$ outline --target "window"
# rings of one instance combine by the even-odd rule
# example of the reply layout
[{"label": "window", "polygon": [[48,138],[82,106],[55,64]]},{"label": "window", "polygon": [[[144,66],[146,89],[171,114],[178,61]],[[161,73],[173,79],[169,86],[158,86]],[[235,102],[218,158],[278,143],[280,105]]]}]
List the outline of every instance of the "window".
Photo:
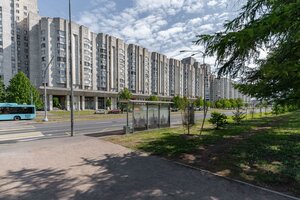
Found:
[{"label": "window", "polygon": [[27,10],[27,6],[22,7],[25,9],[23,10]]},{"label": "window", "polygon": [[57,61],[60,62],[66,62],[66,58],[64,57],[57,57]]}]

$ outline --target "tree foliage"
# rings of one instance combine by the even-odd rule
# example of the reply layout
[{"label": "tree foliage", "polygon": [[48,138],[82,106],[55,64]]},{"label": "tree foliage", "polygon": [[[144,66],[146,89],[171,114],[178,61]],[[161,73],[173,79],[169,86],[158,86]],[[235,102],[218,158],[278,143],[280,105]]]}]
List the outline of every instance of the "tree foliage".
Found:
[{"label": "tree foliage", "polygon": [[246,113],[242,112],[238,107],[237,110],[233,112],[233,114],[232,119],[233,119],[235,123],[240,124],[242,120],[246,117]]},{"label": "tree foliage", "polygon": [[119,92],[118,95],[119,99],[124,100],[128,100],[132,98],[132,93],[127,89],[129,88],[125,88]]},{"label": "tree foliage", "polygon": [[33,103],[38,109],[42,108],[43,104],[39,93],[36,88],[32,85],[30,81],[27,77],[23,72],[20,72],[14,76],[10,81],[10,83],[6,90],[7,92],[7,97],[6,95],[7,102],[9,102],[21,104],[31,104],[31,100]]},{"label": "tree foliage", "polygon": [[213,112],[211,113],[211,117],[208,121],[215,126],[216,129],[220,129],[220,127],[224,127],[227,123],[228,124],[227,120],[227,116],[225,114],[217,112]]},{"label": "tree foliage", "polygon": [[[280,0],[248,0],[246,4],[242,7],[241,11],[236,18],[224,24],[224,31],[209,35],[199,35],[196,43],[205,45],[207,54],[211,56],[216,55],[217,63],[219,67],[218,75],[229,74],[233,76],[242,75],[243,79],[236,87],[243,93],[259,98],[269,98],[281,102],[299,103],[300,99],[300,17],[299,13],[300,7],[300,0],[294,0],[284,1]],[[262,50],[268,52],[267,57],[263,59],[259,58]],[[250,61],[256,65],[256,68],[249,68]]]},{"label": "tree foliage", "polygon": [[244,103],[242,99],[240,98],[236,99],[220,99],[215,102],[216,109],[217,108],[229,109],[232,108],[240,108],[244,106]]},{"label": "tree foliage", "polygon": [[159,100],[157,96],[153,95],[152,94],[149,98],[149,101],[158,101]]},{"label": "tree foliage", "polygon": [[106,103],[106,107],[110,108],[112,104],[112,102],[110,98],[107,98]]},{"label": "tree foliage", "polygon": [[0,77],[0,102],[5,102],[6,100],[6,95],[5,86],[2,79]]},{"label": "tree foliage", "polygon": [[199,97],[199,99],[198,97],[194,103],[195,106],[198,107],[203,107],[204,105],[204,101],[202,97]]},{"label": "tree foliage", "polygon": [[173,108],[176,108],[182,110],[186,110],[184,109],[188,106],[189,102],[190,101],[186,98],[188,97],[183,96],[185,97],[181,97],[178,95],[176,96],[174,96],[172,100],[173,104],[172,105]]}]

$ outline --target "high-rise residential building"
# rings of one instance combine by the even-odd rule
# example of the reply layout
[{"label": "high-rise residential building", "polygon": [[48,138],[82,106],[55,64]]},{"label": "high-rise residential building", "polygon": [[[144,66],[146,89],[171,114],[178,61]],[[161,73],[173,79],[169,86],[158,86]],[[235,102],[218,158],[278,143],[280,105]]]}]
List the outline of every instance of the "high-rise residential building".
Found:
[{"label": "high-rise residential building", "polygon": [[176,95],[182,96],[183,94],[183,68],[180,60],[172,59],[173,58],[169,59],[169,92],[170,96],[178,96]]},{"label": "high-rise residential building", "polygon": [[195,98],[195,69],[193,65],[187,64],[183,64],[183,96],[185,96],[189,98]]},{"label": "high-rise residential building", "polygon": [[31,14],[38,14],[38,7],[37,0],[1,0],[0,3],[0,77],[4,79],[4,83],[7,84],[12,77],[20,70],[24,72],[29,77],[29,41],[28,16]]},{"label": "high-rise residential building", "polygon": [[150,57],[151,55],[149,51],[145,48],[133,44],[129,44],[128,47],[127,51],[128,63],[128,87],[131,92],[138,94],[150,94],[151,88],[151,72]]},{"label": "high-rise residential building", "polygon": [[52,109],[53,98],[57,98],[64,109],[70,109],[70,89],[72,76],[74,91],[74,108],[79,110],[90,109],[106,108],[107,98],[111,99],[112,104],[111,108],[116,108],[118,92],[127,87],[133,94],[135,98],[146,99],[151,95],[156,95],[160,98],[166,98],[178,95],[192,98],[203,97],[207,100],[215,100],[219,98],[247,98],[232,87],[232,82],[228,78],[215,79],[211,72],[210,66],[206,64],[201,64],[191,57],[177,60],[156,52],[151,52],[147,49],[135,44],[127,44],[121,39],[102,33],[94,33],[87,27],[71,22],[72,30],[70,30],[69,21],[59,18],[40,17],[38,13],[37,0],[0,0],[0,78],[3,78],[6,85],[13,76],[19,71],[23,71],[37,88],[41,88],[45,83],[48,93],[48,109]]},{"label": "high-rise residential building", "polygon": [[151,57],[151,88],[152,94],[162,96],[169,96],[169,62],[167,56],[154,52],[152,52]]}]

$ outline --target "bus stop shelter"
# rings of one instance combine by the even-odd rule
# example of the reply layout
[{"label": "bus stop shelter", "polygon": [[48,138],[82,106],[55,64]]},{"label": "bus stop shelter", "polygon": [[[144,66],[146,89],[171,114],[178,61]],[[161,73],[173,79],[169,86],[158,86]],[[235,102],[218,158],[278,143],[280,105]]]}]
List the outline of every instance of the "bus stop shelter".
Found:
[{"label": "bus stop shelter", "polygon": [[[130,100],[126,101],[122,101],[120,102],[126,104],[127,108],[127,120],[125,130],[126,133],[131,132],[142,130],[161,128],[166,127],[170,127],[170,114],[171,106],[172,102],[164,101],[151,101],[133,100]],[[131,110],[132,108],[132,118],[130,119],[128,111]]]}]

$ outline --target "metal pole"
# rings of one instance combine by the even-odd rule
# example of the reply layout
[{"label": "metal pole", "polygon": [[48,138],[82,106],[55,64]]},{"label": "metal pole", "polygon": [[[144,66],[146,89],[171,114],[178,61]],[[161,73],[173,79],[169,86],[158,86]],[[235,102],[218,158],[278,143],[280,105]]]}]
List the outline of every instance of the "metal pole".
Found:
[{"label": "metal pole", "polygon": [[71,0],[69,0],[69,30],[70,48],[70,72],[71,76],[70,76],[71,98],[70,102],[71,120],[71,138],[74,134],[74,105],[73,107],[74,102],[74,98],[73,83],[73,76],[72,55],[72,29],[71,12]]},{"label": "metal pole", "polygon": [[[205,67],[204,80],[204,85],[203,83],[204,87],[204,99],[203,103],[204,101],[204,107],[203,105],[204,110],[204,114],[202,123],[200,131],[200,136],[202,133],[206,117],[207,112],[206,105],[206,79],[208,75],[207,73],[207,69],[205,63],[205,62],[203,63]],[[203,61],[205,61],[205,54],[203,54]]]},{"label": "metal pole", "polygon": [[43,76],[44,82],[44,117],[43,121],[46,122],[48,122],[47,113],[47,97],[46,82],[46,77],[47,71],[54,58],[54,57],[53,55],[51,59],[44,70]]}]

